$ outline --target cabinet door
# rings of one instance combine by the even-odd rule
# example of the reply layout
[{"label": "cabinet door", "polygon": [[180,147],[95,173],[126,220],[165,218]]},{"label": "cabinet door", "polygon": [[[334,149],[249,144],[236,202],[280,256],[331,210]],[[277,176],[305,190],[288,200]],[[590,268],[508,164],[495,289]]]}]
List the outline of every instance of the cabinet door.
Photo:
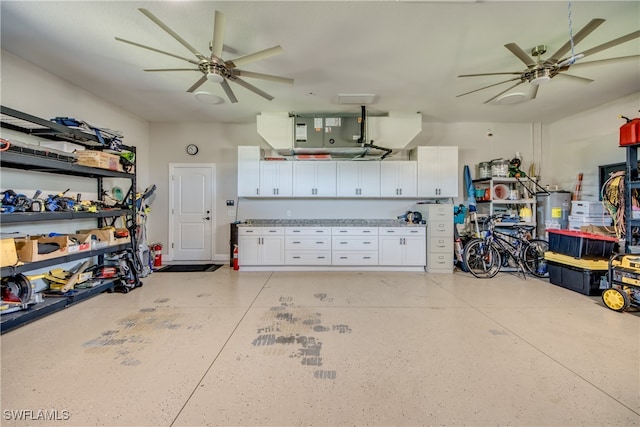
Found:
[{"label": "cabinet door", "polygon": [[238,153],[237,187],[238,197],[255,197],[259,196],[260,186],[260,147],[254,146],[238,146]]},{"label": "cabinet door", "polygon": [[356,163],[360,166],[360,192],[359,196],[366,197],[380,197],[380,162],[376,161],[365,161]]},{"label": "cabinet door", "polygon": [[404,265],[411,266],[426,266],[426,240],[425,236],[406,236],[403,241],[404,245],[404,255],[405,253]]},{"label": "cabinet door", "polygon": [[316,181],[316,173],[317,169],[315,163],[310,161],[293,162],[293,196],[304,197],[311,197],[315,195]]},{"label": "cabinet door", "polygon": [[315,196],[322,197],[336,197],[336,161],[320,161],[315,163],[316,171],[316,192]]},{"label": "cabinet door", "polygon": [[337,195],[341,197],[354,197],[358,195],[360,184],[360,177],[359,162],[353,162],[345,161],[337,163]]},{"label": "cabinet door", "polygon": [[260,161],[260,197],[287,197],[292,195],[292,166],[291,162],[285,161]]},{"label": "cabinet door", "polygon": [[261,260],[261,264],[266,265],[284,265],[284,236],[273,236],[265,235],[262,238],[261,250],[260,248],[262,258]]},{"label": "cabinet door", "polygon": [[379,238],[379,265],[403,265],[403,249],[401,246],[403,236],[399,235],[393,235],[385,236],[381,235]]},{"label": "cabinet door", "polygon": [[238,236],[238,260],[240,266],[247,265],[260,265],[260,247],[259,245],[261,237],[259,236]]},{"label": "cabinet door", "polygon": [[447,147],[439,147],[438,158],[438,185],[440,190],[439,192],[441,197],[458,197],[458,147],[452,146]]},{"label": "cabinet door", "polygon": [[417,147],[418,153],[418,182],[417,184],[419,197],[438,197],[438,187],[438,147]]}]

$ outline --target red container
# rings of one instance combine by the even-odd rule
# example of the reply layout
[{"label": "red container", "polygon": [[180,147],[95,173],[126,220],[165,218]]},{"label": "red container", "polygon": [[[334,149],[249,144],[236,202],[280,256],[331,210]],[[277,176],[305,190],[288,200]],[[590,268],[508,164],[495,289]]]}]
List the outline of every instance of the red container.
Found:
[{"label": "red container", "polygon": [[629,121],[620,127],[620,134],[619,145],[622,146],[633,145],[640,144],[640,118],[636,118]]},{"label": "red container", "polygon": [[558,229],[548,229],[549,237],[549,251],[577,258],[609,258],[613,252],[618,241],[616,238],[604,236],[572,230]]}]

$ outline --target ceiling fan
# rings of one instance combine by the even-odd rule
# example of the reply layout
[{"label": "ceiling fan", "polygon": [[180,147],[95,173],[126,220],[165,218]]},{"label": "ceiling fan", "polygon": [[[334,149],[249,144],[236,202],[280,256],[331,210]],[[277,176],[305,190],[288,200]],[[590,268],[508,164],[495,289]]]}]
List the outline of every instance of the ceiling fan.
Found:
[{"label": "ceiling fan", "polygon": [[270,101],[273,100],[272,96],[240,78],[244,77],[255,78],[293,85],[293,79],[289,78],[260,73],[241,70],[235,67],[241,66],[279,54],[284,52],[279,45],[225,62],[221,57],[223,48],[223,42],[226,24],[226,18],[224,14],[216,10],[214,18],[214,26],[213,39],[209,42],[210,56],[203,55],[148,10],[140,7],[141,12],[195,55],[196,59],[191,59],[121,38],[115,36],[116,40],[186,61],[198,67],[196,68],[147,69],[143,71],[152,72],[175,71],[199,71],[204,75],[186,91],[192,93],[208,80],[215,83],[220,83],[229,100],[233,103],[238,102],[228,82],[233,82],[245,88]]},{"label": "ceiling fan", "polygon": [[[575,62],[585,57],[634,39],[640,37],[640,30],[628,34],[577,54],[573,54],[573,47],[585,38],[606,20],[598,18],[592,20],[546,60],[542,60],[541,56],[547,51],[547,47],[542,44],[531,49],[531,56],[538,58],[535,60],[514,42],[504,46],[523,62],[528,67],[522,71],[467,74],[460,75],[457,77],[469,77],[499,75],[516,75],[516,77],[457,95],[457,97],[463,96],[506,83],[517,81],[513,85],[484,102],[485,104],[493,101],[517,86],[527,82],[531,83],[529,99],[534,99],[537,95],[539,85],[548,81],[557,76],[561,76],[586,83],[592,82],[594,80],[564,73],[571,67],[621,60],[640,57],[640,55],[634,55],[577,63]],[[563,58],[570,50],[571,56]]]}]

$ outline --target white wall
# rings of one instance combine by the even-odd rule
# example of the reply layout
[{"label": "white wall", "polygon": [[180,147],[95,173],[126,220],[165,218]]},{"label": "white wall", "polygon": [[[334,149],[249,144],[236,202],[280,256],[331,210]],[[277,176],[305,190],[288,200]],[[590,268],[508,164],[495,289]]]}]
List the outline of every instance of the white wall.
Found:
[{"label": "white wall", "polygon": [[137,165],[139,188],[144,189],[148,184],[148,171],[149,167],[147,153],[149,146],[148,123],[132,114],[118,108],[88,92],[78,88],[72,83],[54,76],[41,68],[29,63],[6,51],[0,49],[0,84],[2,105],[36,116],[47,119],[59,116],[73,117],[87,122],[93,125],[121,131],[124,135],[123,143],[136,147],[139,153]]},{"label": "white wall", "polygon": [[626,161],[626,154],[624,149],[619,147],[619,129],[625,122],[620,115],[632,118],[637,117],[640,109],[640,93],[636,93],[599,107],[550,124],[548,138],[546,145],[545,167],[551,172],[552,184],[558,185],[565,190],[571,191],[575,189],[578,173],[583,173],[582,200],[598,200],[599,191],[598,166]]}]

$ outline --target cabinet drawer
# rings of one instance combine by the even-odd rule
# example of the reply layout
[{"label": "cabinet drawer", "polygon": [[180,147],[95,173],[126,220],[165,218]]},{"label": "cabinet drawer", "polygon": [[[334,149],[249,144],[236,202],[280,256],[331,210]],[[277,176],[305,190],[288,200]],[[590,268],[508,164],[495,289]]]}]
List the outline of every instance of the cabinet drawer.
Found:
[{"label": "cabinet drawer", "polygon": [[434,237],[429,239],[429,252],[439,253],[453,253],[453,241],[451,238],[443,237]]},{"label": "cabinet drawer", "polygon": [[351,237],[333,236],[332,241],[332,250],[377,250],[378,246],[378,236],[364,237]]},{"label": "cabinet drawer", "polygon": [[427,261],[427,265],[428,269],[453,269],[453,254],[435,253],[429,253]]},{"label": "cabinet drawer", "polygon": [[294,251],[287,251],[285,257],[285,264],[290,265],[331,265],[331,251],[298,252]]},{"label": "cabinet drawer", "polygon": [[378,227],[333,227],[332,230],[332,235],[336,236],[351,235],[373,235],[378,236]]},{"label": "cabinet drawer", "polygon": [[430,222],[428,226],[429,228],[429,233],[430,237],[448,236],[451,237],[453,236],[453,225],[454,227],[453,221],[449,222],[444,222],[437,221],[433,222]]},{"label": "cabinet drawer", "polygon": [[294,236],[298,235],[301,236],[324,235],[331,236],[331,227],[286,227],[285,230],[285,235],[290,236],[288,235]]},{"label": "cabinet drawer", "polygon": [[238,227],[238,235],[258,235],[262,236],[273,235],[284,235],[284,227]]},{"label": "cabinet drawer", "polygon": [[363,251],[359,252],[353,251],[335,251],[335,249],[332,253],[332,265],[358,266],[359,265],[378,265],[378,253],[374,251]]},{"label": "cabinet drawer", "polygon": [[381,227],[379,229],[379,236],[388,235],[411,236],[424,236],[426,233],[426,227]]},{"label": "cabinet drawer", "polygon": [[436,221],[440,220],[444,221],[448,221],[453,219],[453,209],[452,205],[448,204],[443,204],[441,205],[435,204],[433,205],[428,205],[427,212],[428,219],[431,223],[431,221]]},{"label": "cabinet drawer", "polygon": [[324,250],[331,250],[331,238],[327,236],[328,237],[317,236],[319,237],[307,236],[287,236],[285,239],[285,250],[317,250],[315,249]]}]

